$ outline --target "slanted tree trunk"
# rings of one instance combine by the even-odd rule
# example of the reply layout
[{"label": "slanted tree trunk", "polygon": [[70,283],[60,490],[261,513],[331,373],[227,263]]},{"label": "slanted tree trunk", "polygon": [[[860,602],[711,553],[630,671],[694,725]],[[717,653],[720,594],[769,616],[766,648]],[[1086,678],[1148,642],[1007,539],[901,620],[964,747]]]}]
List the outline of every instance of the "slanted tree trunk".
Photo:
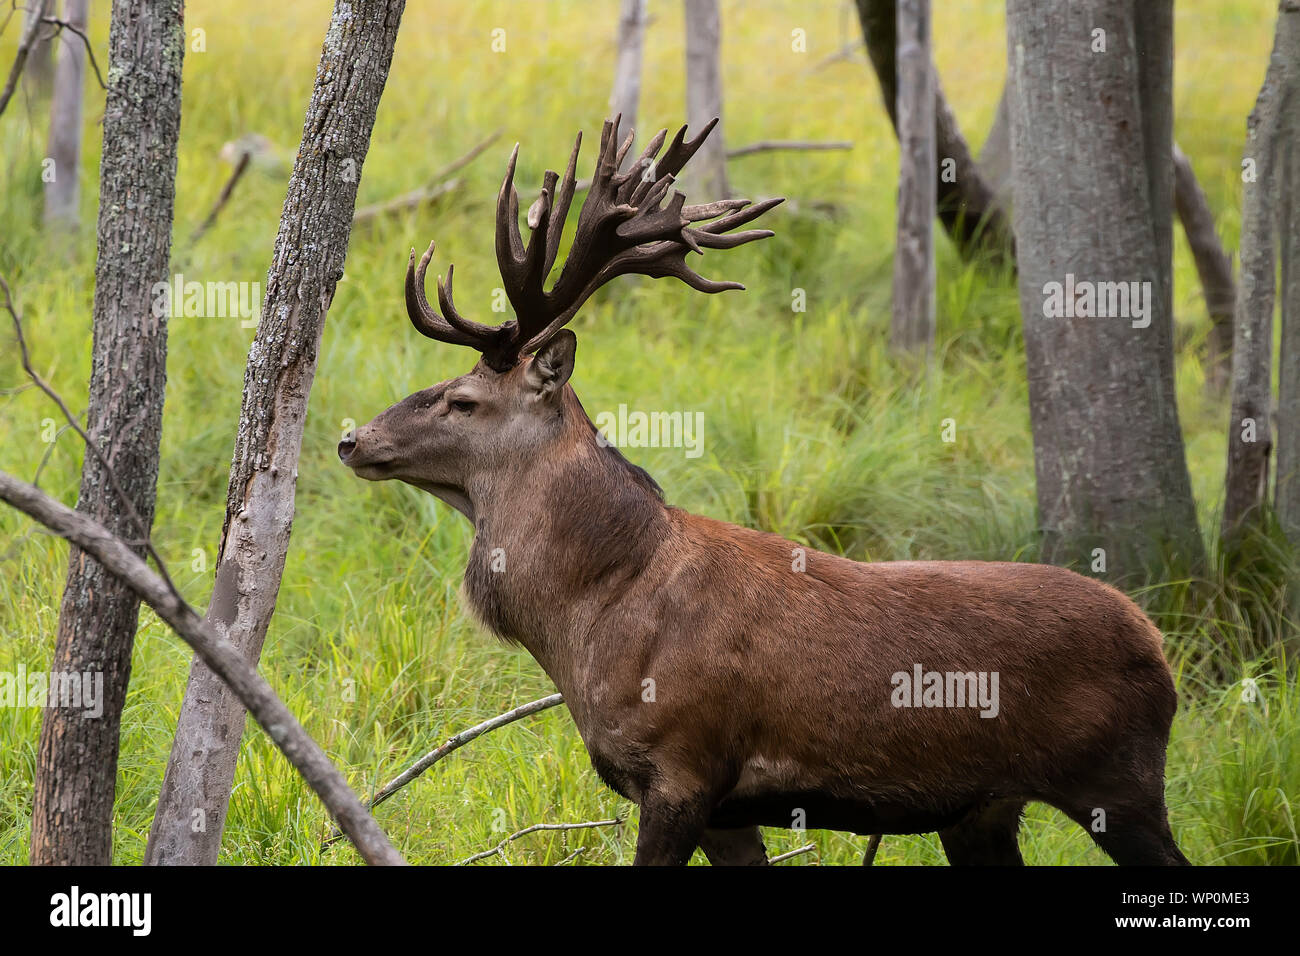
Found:
[{"label": "slanted tree trunk", "polygon": [[1247,523],[1256,520],[1267,495],[1272,438],[1271,428],[1273,320],[1276,294],[1277,214],[1282,195],[1279,144],[1284,109],[1296,108],[1287,96],[1288,58],[1296,56],[1293,3],[1281,3],[1276,37],[1262,88],[1248,120],[1247,142],[1243,166],[1243,200],[1240,248],[1241,274],[1237,300],[1232,361],[1232,406],[1229,424],[1222,532],[1225,537],[1235,537]]},{"label": "slanted tree trunk", "polygon": [[[1171,561],[1198,567],[1204,558],[1175,401],[1171,304],[1172,82],[1172,0],[1081,0],[1068,4],[1044,4],[1034,0],[1008,0],[1008,61],[1014,74],[1011,116],[1015,225],[1044,559],[1127,580]],[[1068,317],[1087,310],[1087,298],[1069,295],[1076,282],[1127,284],[1094,288],[1114,317]],[[1093,52],[1100,24],[1105,24],[1105,53]]]},{"label": "slanted tree trunk", "polygon": [[[47,24],[39,27],[29,53],[23,76],[24,91],[34,99],[46,99],[50,96],[54,79],[53,47],[55,28]],[[58,13],[58,0],[28,0],[26,18],[28,22]]]},{"label": "slanted tree trunk", "polygon": [[[291,531],[299,454],[322,328],[346,258],[358,184],[392,55],[405,0],[336,0],[305,120],[302,139],[282,213],[259,324],[246,367],[243,402],[229,482],[227,506],[208,621],[252,661],[258,660],[277,598]],[[147,864],[213,864],[217,860],[245,718],[243,705],[206,663],[195,658],[146,852]]]},{"label": "slanted tree trunk", "polygon": [[[936,166],[936,208],[942,225],[965,261],[982,254],[997,262],[1015,263],[1015,241],[1010,224],[1000,210],[994,192],[982,176],[942,91],[942,86],[935,70]],[[896,0],[857,0],[857,10],[866,48],[881,91],[885,106],[896,133],[898,129],[897,100],[897,37]]]},{"label": "slanted tree trunk", "polygon": [[[136,526],[128,508],[117,499],[97,456],[85,454],[78,508],[127,541],[139,542],[149,534],[154,508],[165,379],[167,316],[155,313],[153,285],[167,281],[181,102],[181,68],[184,49],[183,0],[119,0],[113,5],[109,41],[109,82],[104,116],[93,320],[93,345],[87,432],[103,452],[144,527]],[[92,558],[75,547],[71,551],[51,672],[103,676],[103,713],[99,719],[86,719],[81,711],[51,706],[45,710],[38,751],[30,860],[37,864],[106,865],[111,862],[112,825],[121,711],[126,695],[139,606],[139,597]]]},{"label": "slanted tree trunk", "polygon": [[936,185],[934,72],[931,68],[930,38],[931,24],[928,0],[898,0],[898,82],[897,127],[900,146],[900,172],[897,208],[897,228],[893,278],[891,345],[895,350],[932,352],[935,334],[935,273],[933,227]]},{"label": "slanted tree trunk", "polygon": [[1281,303],[1281,330],[1277,447],[1276,507],[1281,525],[1293,545],[1300,549],[1300,114],[1300,0],[1284,0],[1279,9],[1277,44],[1288,67],[1286,98],[1279,135],[1279,169],[1282,179],[1282,193],[1280,205]]},{"label": "slanted tree trunk", "polygon": [[715,117],[719,118],[718,125],[693,158],[687,177],[690,187],[688,191],[701,196],[726,198],[730,195],[726,167],[721,66],[721,29],[718,0],[685,0],[687,122],[693,135]]},{"label": "slanted tree trunk", "polygon": [[[82,137],[85,65],[86,58],[84,43],[71,30],[63,29],[59,36],[59,52],[50,111],[50,124],[47,157],[53,161],[53,178],[45,182],[45,200],[44,219],[47,226],[75,228],[79,218],[79,172]],[[87,24],[89,0],[67,0],[66,19],[71,25],[84,30]]]},{"label": "slanted tree trunk", "polygon": [[[622,115],[616,137],[620,143],[636,125],[641,87],[643,42],[646,23],[646,0],[623,0],[617,35],[617,58],[615,76],[609,104],[609,117]],[[624,158],[623,169],[627,168],[638,154],[633,148]]]},{"label": "slanted tree trunk", "polygon": [[[1011,92],[1005,83],[991,128],[979,155],[978,166],[981,175],[994,196],[995,204],[1004,215],[1008,214],[1011,200],[1011,175],[1012,163],[1010,147],[1010,111]],[[1006,83],[1012,80],[1009,74]]]},{"label": "slanted tree trunk", "polygon": [[1230,375],[1236,286],[1231,258],[1222,245],[1208,200],[1197,179],[1190,161],[1175,143],[1173,150],[1174,172],[1174,202],[1179,219],[1183,226],[1200,280],[1207,309],[1212,325],[1207,341],[1206,370],[1207,387],[1216,395],[1227,385]]}]

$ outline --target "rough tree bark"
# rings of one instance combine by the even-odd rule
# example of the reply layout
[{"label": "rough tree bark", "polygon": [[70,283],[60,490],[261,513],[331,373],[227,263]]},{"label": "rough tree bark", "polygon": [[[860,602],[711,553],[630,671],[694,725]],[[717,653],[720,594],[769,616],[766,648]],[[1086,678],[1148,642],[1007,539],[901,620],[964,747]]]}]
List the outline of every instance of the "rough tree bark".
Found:
[{"label": "rough tree bark", "polygon": [[1206,368],[1207,387],[1214,393],[1221,392],[1228,383],[1230,376],[1236,284],[1231,258],[1222,245],[1208,200],[1197,179],[1190,161],[1175,143],[1173,150],[1175,207],[1190,247],[1201,284],[1206,306],[1212,325],[1207,341]]},{"label": "rough tree bark", "polygon": [[318,795],[365,860],[372,864],[403,864],[402,859],[341,774],[270,687],[235,647],[225,640],[140,559],[124,541],[97,522],[67,508],[36,489],[0,471],[0,498],[48,527],[100,562],[139,598],[147,603],[214,669],[248,707],[278,747]]},{"label": "rough tree bark", "polygon": [[[941,223],[964,260],[983,254],[996,262],[1015,263],[1015,241],[1011,226],[999,208],[995,193],[982,176],[942,91],[936,70],[934,79],[936,128],[935,139],[938,162],[936,173],[937,212]],[[896,0],[857,0],[857,11],[867,51],[879,84],[885,107],[896,132],[898,128],[897,103],[897,41]]]},{"label": "rough tree bark", "polygon": [[[636,125],[641,88],[643,45],[646,22],[646,0],[623,0],[617,35],[617,58],[614,82],[609,103],[609,117],[622,116],[616,136],[620,142]],[[624,158],[623,169],[634,161],[638,151],[631,149]]]},{"label": "rough tree bark", "polygon": [[[79,171],[82,140],[84,85],[86,53],[83,41],[70,29],[62,29],[59,35],[59,51],[50,110],[50,124],[47,157],[53,160],[54,178],[45,183],[44,220],[47,226],[76,228],[79,217]],[[67,0],[65,19],[70,25],[85,30],[88,18],[89,0]]]},{"label": "rough tree bark", "polygon": [[715,117],[719,118],[719,123],[697,153],[687,174],[689,185],[688,193],[726,198],[730,196],[726,167],[721,60],[721,28],[718,0],[685,0],[687,122],[694,135]]},{"label": "rough tree bark", "polygon": [[[139,528],[109,486],[106,472],[96,456],[85,455],[77,508],[129,541],[146,538],[153,518],[164,395],[167,316],[154,314],[152,287],[168,275],[181,99],[181,71],[184,48],[182,0],[119,0],[112,9],[109,43],[109,82],[105,107],[93,316],[93,345],[87,432],[101,449],[145,527]],[[44,713],[36,770],[31,856],[35,864],[105,865],[111,862],[112,822],[121,711],[126,694],[140,599],[90,556],[72,548],[51,672],[103,674],[104,704],[101,720],[85,720],[80,712],[51,706]]]},{"label": "rough tree bark", "polygon": [[[1009,213],[1012,187],[1011,180],[1012,163],[1010,141],[1010,111],[1011,92],[1004,83],[1004,89],[999,99],[992,125],[979,155],[978,168],[994,197],[995,204],[1004,215]],[[1009,75],[1006,83],[1012,82]]]},{"label": "rough tree bark", "polygon": [[1261,90],[1248,120],[1247,142],[1243,164],[1243,199],[1240,247],[1241,273],[1236,308],[1232,362],[1232,396],[1222,524],[1224,538],[1233,538],[1258,517],[1267,496],[1272,439],[1271,425],[1273,321],[1276,294],[1277,232],[1278,205],[1282,198],[1279,141],[1284,105],[1288,104],[1287,88],[1288,58],[1297,56],[1294,3],[1281,3],[1274,46]]},{"label": "rough tree bark", "polygon": [[[1171,303],[1172,151],[1172,0],[1084,0],[1066,5],[1010,0],[1008,7],[1008,62],[1013,73],[1012,138],[1015,225],[1044,560],[1077,564],[1115,579],[1129,579],[1171,561],[1198,568],[1204,559],[1175,401]],[[1124,309],[1118,286],[1102,286],[1093,301],[1111,300],[1113,317],[1066,317],[1086,309],[1088,298],[1067,292],[1076,283],[1125,283],[1130,308]],[[1053,304],[1074,306],[1059,316]],[[1092,32],[1105,23],[1103,38]]]},{"label": "rough tree bark", "polygon": [[[227,506],[208,621],[253,661],[258,660],[276,601],[290,538],[299,452],[324,321],[344,266],[360,176],[391,59],[405,0],[336,0],[304,124],[303,136],[282,213],[260,321],[246,367],[243,404],[229,481]],[[238,699],[200,658],[193,665],[146,853],[147,864],[213,864],[217,858],[246,714]]]},{"label": "rough tree bark", "polygon": [[1279,7],[1277,36],[1288,70],[1286,101],[1281,113],[1283,120],[1279,133],[1279,169],[1282,179],[1279,225],[1281,240],[1281,324],[1277,450],[1276,507],[1280,524],[1294,546],[1300,548],[1300,0],[1283,0]]},{"label": "rough tree bark", "polygon": [[896,110],[900,157],[896,243],[893,273],[891,348],[903,351],[932,352],[935,335],[935,271],[933,224],[936,200],[935,91],[930,48],[931,18],[928,0],[899,0],[897,23],[898,102]]}]

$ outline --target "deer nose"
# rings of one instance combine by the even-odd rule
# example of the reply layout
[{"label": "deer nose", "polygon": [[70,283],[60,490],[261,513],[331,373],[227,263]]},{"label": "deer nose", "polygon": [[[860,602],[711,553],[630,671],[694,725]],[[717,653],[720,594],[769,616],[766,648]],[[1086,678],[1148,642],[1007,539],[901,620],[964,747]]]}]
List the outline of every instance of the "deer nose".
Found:
[{"label": "deer nose", "polygon": [[349,431],[338,444],[337,449],[340,460],[345,463],[355,450],[356,446],[355,436],[355,432]]}]

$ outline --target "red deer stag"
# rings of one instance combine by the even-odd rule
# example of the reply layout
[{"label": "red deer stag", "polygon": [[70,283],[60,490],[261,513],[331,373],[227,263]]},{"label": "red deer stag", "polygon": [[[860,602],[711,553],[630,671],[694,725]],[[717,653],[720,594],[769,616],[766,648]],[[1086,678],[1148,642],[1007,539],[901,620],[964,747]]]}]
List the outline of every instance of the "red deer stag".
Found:
[{"label": "red deer stag", "polygon": [[698,845],[714,864],[766,863],[758,826],[826,828],[869,834],[938,831],[950,862],[1021,864],[1016,834],[1026,801],[1045,801],[1078,822],[1113,859],[1122,864],[1186,864],[1168,827],[1163,792],[1166,743],[1177,699],[1158,630],[1129,599],[1105,584],[1056,567],[1010,563],[942,562],[858,563],[668,506],[654,480],[601,439],[570,385],[577,339],[565,326],[594,290],[618,275],[672,276],[705,293],[744,287],[703,278],[686,265],[687,252],[731,247],[773,235],[765,230],[732,231],[779,203],[726,200],[691,206],[668,187],[711,129],[686,142],[684,128],[655,163],[667,131],[658,134],[627,173],[618,172],[633,137],[619,145],[608,121],[567,262],[546,291],[574,190],[580,136],[563,178],[546,171],[540,196],[526,212],[532,238],[521,241],[512,154],[497,205],[496,250],[502,281],[516,318],[494,328],[463,317],[453,304],[450,266],[434,310],[425,299],[425,273],[435,247],[408,265],[404,292],[410,319],[423,335],[482,353],[472,372],[414,393],[341,441],[339,456],[361,479],[405,481],[463,512],[475,528],[463,593],[481,621],[502,639],[524,645],[563,694],[598,775],[641,809],[636,864],[684,864]]}]

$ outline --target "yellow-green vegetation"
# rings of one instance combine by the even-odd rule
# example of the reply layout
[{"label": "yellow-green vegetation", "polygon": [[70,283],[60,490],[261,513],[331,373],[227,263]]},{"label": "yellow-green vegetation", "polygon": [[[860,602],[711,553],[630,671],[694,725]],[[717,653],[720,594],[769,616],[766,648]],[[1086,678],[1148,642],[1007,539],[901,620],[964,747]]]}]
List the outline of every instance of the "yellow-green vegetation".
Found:
[{"label": "yellow-green vegetation", "polygon": [[[706,298],[674,283],[623,279],[589,303],[575,324],[580,344],[574,384],[589,412],[628,406],[704,412],[704,456],[687,460],[681,449],[628,449],[663,485],[671,503],[864,559],[1035,557],[1033,459],[1015,281],[962,263],[940,238],[937,359],[928,378],[895,364],[886,352],[897,152],[849,3],[724,0],[726,135],[731,146],[763,139],[852,139],[852,152],[763,154],[732,162],[733,185],[742,195],[791,197],[765,220],[776,238],[704,260],[703,274],[743,280],[749,291]],[[438,238],[437,272],[455,260],[460,310],[493,322],[492,206],[509,146],[519,140],[521,193],[565,159],[577,128],[586,130],[585,176],[612,80],[617,1],[409,3],[361,183],[361,204],[411,191],[496,128],[503,137],[460,175],[461,187],[425,210],[383,219],[356,232],[326,328],[302,454],[292,549],[261,670],[361,792],[370,792],[454,732],[553,689],[522,650],[503,647],[470,620],[457,593],[471,531],[459,514],[404,485],[361,483],[336,461],[334,446],[347,419],[363,422],[407,393],[469,369],[473,355],[417,336],[405,318],[400,289],[408,249]],[[1161,623],[1183,697],[1169,756],[1170,822],[1194,863],[1300,863],[1300,692],[1293,667],[1269,651],[1285,633],[1284,556],[1255,562],[1234,587],[1220,570],[1197,582],[1159,580],[1135,595]],[[328,3],[190,0],[186,28],[203,30],[204,52],[187,52],[172,271],[203,281],[264,282],[288,172],[271,165],[250,170],[210,234],[188,243],[230,170],[218,157],[223,143],[253,132],[294,153],[328,15]],[[599,783],[565,709],[557,708],[474,741],[380,808],[377,818],[412,862],[453,863],[532,823],[593,820],[636,811]],[[81,234],[74,243],[40,231],[44,111],[17,96],[0,122],[0,270],[17,290],[36,366],[80,411],[89,375],[95,203],[102,95],[89,77]],[[173,319],[155,542],[189,600],[203,607],[210,590],[250,331],[236,318]],[[1229,249],[1236,247],[1244,125],[1265,69],[1274,19],[1269,5],[1246,0],[1183,0],[1177,10],[1176,133],[1206,188]],[[147,610],[137,639],[117,787],[115,860],[140,862],[191,659],[188,648]],[[222,854],[227,863],[357,863],[348,845],[318,851],[329,824],[319,803],[258,728],[246,733]],[[68,549],[0,508],[0,671],[49,666]],[[1180,410],[1206,539],[1214,537],[1223,475],[1227,405],[1205,394],[1199,352],[1208,324],[1192,262],[1180,234],[1175,265]],[[952,0],[937,5],[936,46],[944,87],[974,147],[984,139],[1001,88],[1006,43],[999,0]],[[0,466],[74,502],[83,452],[71,431],[47,445],[41,431],[58,412],[24,381],[7,332],[0,336]],[[0,707],[0,863],[26,860],[40,711]],[[685,108],[680,3],[655,3],[646,45],[641,128],[680,124]],[[581,863],[628,863],[635,840],[633,827],[525,836],[506,850],[511,862],[556,863],[582,845]],[[1032,808],[1021,837],[1025,860],[1041,864],[1104,864],[1084,832],[1053,810]],[[796,863],[856,863],[866,841],[840,833],[768,831],[773,853],[816,842]],[[943,863],[936,837],[886,837],[878,863]],[[91,36],[103,64],[109,5],[95,4]],[[11,63],[17,29],[0,39],[0,63]],[[495,27],[506,29],[506,52],[490,51]],[[806,30],[807,52],[792,51],[792,30]],[[958,440],[941,442],[942,420],[952,418]],[[791,311],[795,289],[806,293],[806,312]]]}]

